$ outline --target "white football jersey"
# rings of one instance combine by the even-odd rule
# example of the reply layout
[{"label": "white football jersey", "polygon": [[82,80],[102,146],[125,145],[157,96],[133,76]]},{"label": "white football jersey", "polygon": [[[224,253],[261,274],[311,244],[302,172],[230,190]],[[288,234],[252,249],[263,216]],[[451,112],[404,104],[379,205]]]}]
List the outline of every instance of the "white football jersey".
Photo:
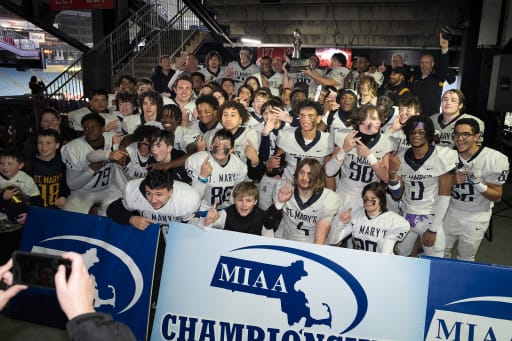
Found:
[{"label": "white football jersey", "polygon": [[233,72],[232,78],[235,82],[235,86],[236,92],[240,86],[245,83],[245,80],[250,76],[256,73],[260,72],[260,68],[256,64],[250,63],[247,67],[243,67],[238,61],[233,61],[228,64],[227,68],[231,68]]},{"label": "white football jersey", "polygon": [[424,215],[433,213],[433,208],[438,195],[438,188],[439,186],[438,177],[456,168],[458,161],[458,155],[456,151],[445,147],[435,146],[430,146],[429,152],[425,156],[423,160],[415,162],[412,156],[412,148],[398,154],[401,162],[397,175],[402,177],[404,184],[404,192],[402,198],[404,213]]},{"label": "white football jersey", "polygon": [[214,73],[207,68],[200,69],[199,72],[202,73],[205,77],[205,82],[216,82],[220,84],[223,78],[225,78],[225,67],[219,65],[219,69],[217,73]]},{"label": "white football jersey", "polygon": [[267,86],[270,90],[272,95],[275,96],[279,96],[279,87],[282,85],[283,81],[283,75],[284,74],[275,72],[269,77],[268,78],[261,74],[261,72],[258,72],[251,75],[256,78],[257,78],[259,82],[262,87],[265,87],[265,83],[264,81],[265,79],[268,84]]},{"label": "white football jersey", "polygon": [[140,215],[146,218],[154,220],[156,223],[166,225],[173,221],[188,221],[195,216],[201,201],[199,194],[188,185],[179,181],[174,181],[172,193],[170,198],[165,205],[158,209],[153,208],[146,198],[143,183],[144,179],[133,179],[126,184],[123,196],[123,204],[126,209],[130,211],[138,211]]},{"label": "white football jersey", "polygon": [[[258,151],[259,149],[260,141],[258,133],[254,129],[247,127],[240,127],[237,131],[234,136],[235,142],[234,148],[234,152],[244,163],[248,160],[245,154],[245,149],[248,144],[250,140],[254,147]],[[216,130],[207,135],[207,144],[208,148],[212,148],[211,147]]]},{"label": "white football jersey", "polygon": [[347,224],[343,230],[342,239],[346,236],[352,235],[353,248],[366,251],[392,254],[393,250],[394,244],[403,240],[409,231],[410,227],[409,222],[396,213],[390,211],[386,211],[373,218],[368,217],[363,207],[353,211],[351,222]]},{"label": "white football jersey", "polygon": [[[133,115],[125,116],[125,117],[121,123],[122,130],[128,134],[133,134],[136,128],[142,124],[142,114],[135,114],[137,115]],[[146,122],[143,124],[148,125],[152,125],[158,127],[159,129],[163,129],[161,122],[157,121],[149,121],[151,122]]]},{"label": "white football jersey", "polygon": [[[468,160],[464,160],[459,157],[459,169],[478,176],[484,184],[489,183],[499,185],[503,185],[507,178],[509,170],[509,162],[507,156],[493,149],[486,147],[482,147]],[[467,182],[462,184],[453,186],[449,209],[461,210],[470,213],[490,211],[493,203],[476,190],[471,183]]]},{"label": "white football jersey", "polygon": [[293,179],[293,175],[298,163],[304,158],[312,158],[318,160],[323,166],[324,159],[333,152],[334,146],[333,140],[330,133],[317,131],[316,136],[312,141],[306,142],[302,136],[300,127],[295,128],[287,128],[279,131],[277,139],[277,147],[286,152],[285,156],[286,166],[282,177],[288,179]]},{"label": "white football jersey", "polygon": [[91,113],[91,112],[90,108],[86,107],[82,107],[80,108],[72,111],[67,114],[69,122],[74,130],[82,132],[83,128],[81,124],[81,120],[86,114]]},{"label": "white football jersey", "polygon": [[[472,115],[464,113],[458,116],[447,124],[443,124],[443,118],[442,113],[438,113],[431,116],[431,119],[434,125],[434,128],[439,135],[440,141],[438,145],[448,147],[454,147],[454,144],[452,136],[455,127],[455,123],[459,120],[463,118],[470,118],[474,119],[478,122],[480,129],[480,133],[482,137],[484,133],[485,126],[484,122],[478,118]],[[484,141],[482,138],[480,142]]]},{"label": "white football jersey", "polygon": [[386,134],[392,138],[397,146],[398,152],[403,152],[410,147],[411,147],[407,140],[407,137],[403,129],[399,129],[392,133],[388,131],[384,134]]},{"label": "white football jersey", "polygon": [[[353,130],[353,128],[349,120],[351,116],[345,117],[339,110],[333,113],[329,112],[328,114],[323,115],[322,120],[326,126],[329,126],[329,132],[332,134],[337,131],[344,132],[349,132]],[[330,117],[332,120],[329,125]],[[331,116],[332,113],[332,118]]]},{"label": "white football jersey", "polygon": [[186,153],[187,152],[186,147],[188,143],[186,137],[191,134],[188,132],[189,128],[181,126],[177,126],[174,132],[175,139],[174,142],[174,148],[182,151]]},{"label": "white football jersey", "polygon": [[195,142],[199,139],[200,135],[203,135],[206,142],[213,140],[213,136],[217,130],[222,129],[221,123],[219,122],[211,128],[209,129],[203,124],[199,120],[195,120],[188,128],[187,133],[184,137],[184,140],[187,146],[188,145]]},{"label": "white football jersey", "polygon": [[[357,154],[357,149],[353,148],[346,154],[341,167],[341,176],[340,181],[337,187],[337,194],[342,192],[357,197],[361,197],[362,190],[368,183],[380,181],[366,158]],[[395,141],[387,135],[378,133],[375,138],[366,145],[375,157],[380,161],[387,154],[396,149]],[[342,147],[345,138],[350,132],[343,132],[339,131],[335,133],[335,144]]]},{"label": "white football jersey", "polygon": [[186,103],[183,107],[183,109],[175,100],[171,100],[172,102],[172,104],[174,104],[179,107],[183,110],[187,112],[189,125],[189,127],[192,123],[193,122],[197,120],[195,116],[195,112],[196,108],[195,103],[195,99],[193,98],[191,98],[188,103]]},{"label": "white football jersey", "polygon": [[345,78],[348,74],[350,71],[348,68],[341,66],[335,68],[328,71],[325,75],[325,77],[331,78],[340,84],[339,85],[335,87],[338,89],[342,89],[344,86],[344,82]]},{"label": "white football jersey", "polygon": [[150,153],[146,156],[142,156],[139,152],[137,146],[137,142],[135,142],[126,147],[126,151],[130,158],[130,162],[126,166],[122,167],[123,172],[127,179],[128,180],[139,178],[145,178],[147,174],[147,169],[148,161],[150,157]]},{"label": "white football jersey", "polygon": [[[304,83],[308,85],[308,97],[309,99],[313,99],[317,90],[318,84],[312,78],[307,75],[306,75],[304,71],[299,71],[301,72],[290,72],[288,73],[288,77],[294,80],[294,84],[298,83],[299,82]],[[322,76],[323,76],[325,71],[323,69],[317,68],[313,71],[315,71],[318,73]]]},{"label": "white football jersey", "polygon": [[[86,141],[84,136],[71,141],[63,146],[61,150],[62,159],[67,168],[77,171],[86,172],[90,171],[89,163],[86,159],[87,153],[94,151],[90,144]],[[115,162],[105,162],[103,167],[92,174],[90,179],[80,190],[92,192],[100,191],[106,189],[113,180],[117,165]],[[116,134],[112,132],[104,132],[104,145],[102,150],[107,151],[112,151],[112,137]]]},{"label": "white football jersey", "polygon": [[331,223],[341,204],[341,199],[336,193],[324,187],[321,193],[312,196],[307,202],[303,203],[299,197],[298,190],[294,190],[292,197],[284,204],[281,222],[278,229],[274,234],[277,238],[314,243],[317,224],[322,220]]},{"label": "white football jersey", "polygon": [[231,155],[227,164],[222,166],[215,161],[212,155],[205,151],[200,151],[188,157],[186,161],[185,166],[188,174],[192,180],[193,184],[198,182],[198,178],[201,170],[201,166],[205,159],[209,156],[209,161],[213,169],[208,181],[205,185],[206,186],[201,204],[200,211],[206,211],[212,207],[215,202],[217,202],[217,208],[225,208],[231,205],[231,192],[235,185],[247,179],[247,165],[235,155]]},{"label": "white football jersey", "polygon": [[259,136],[263,130],[265,122],[262,116],[257,114],[254,110],[248,110],[249,113],[250,119],[242,125],[253,129],[255,129]]}]

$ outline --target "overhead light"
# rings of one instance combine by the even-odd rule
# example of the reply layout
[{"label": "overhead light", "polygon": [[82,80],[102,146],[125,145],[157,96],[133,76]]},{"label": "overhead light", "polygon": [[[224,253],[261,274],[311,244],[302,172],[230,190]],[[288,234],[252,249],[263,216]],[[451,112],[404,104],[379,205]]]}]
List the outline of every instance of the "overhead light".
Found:
[{"label": "overhead light", "polygon": [[245,44],[254,45],[261,45],[261,40],[246,38],[241,38],[241,42]]}]

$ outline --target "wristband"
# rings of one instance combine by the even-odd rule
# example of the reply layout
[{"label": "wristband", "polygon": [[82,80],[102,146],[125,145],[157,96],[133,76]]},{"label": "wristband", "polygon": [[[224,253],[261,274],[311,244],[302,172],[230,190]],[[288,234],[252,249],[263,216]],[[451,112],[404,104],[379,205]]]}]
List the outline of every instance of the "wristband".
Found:
[{"label": "wristband", "polygon": [[486,192],[488,188],[488,186],[487,185],[480,182],[476,184],[473,184],[473,187],[478,191],[481,193]]},{"label": "wristband", "polygon": [[200,182],[205,184],[208,183],[208,178],[203,178],[200,176],[198,176],[198,179]]},{"label": "wristband", "polygon": [[390,191],[395,191],[399,190],[401,186],[400,181],[399,181],[395,184],[390,184],[392,183],[388,182],[388,187]]},{"label": "wristband", "polygon": [[378,163],[378,161],[376,157],[375,158],[374,154],[370,153],[366,158],[369,163],[371,166],[376,165],[374,164]]}]

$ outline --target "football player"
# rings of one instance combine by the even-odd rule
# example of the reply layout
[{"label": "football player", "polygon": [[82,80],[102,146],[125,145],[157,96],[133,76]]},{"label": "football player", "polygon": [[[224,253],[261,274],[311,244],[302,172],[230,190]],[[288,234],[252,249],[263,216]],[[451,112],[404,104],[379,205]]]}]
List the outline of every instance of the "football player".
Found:
[{"label": "football player", "polygon": [[249,47],[241,47],[239,54],[239,61],[233,61],[228,64],[226,70],[226,77],[231,79],[235,82],[237,87],[234,91],[237,91],[239,86],[245,82],[245,80],[253,74],[259,72],[260,68],[252,62],[253,54]]},{"label": "football player", "polygon": [[396,243],[402,241],[407,234],[410,228],[409,223],[402,217],[396,213],[386,209],[386,187],[382,184],[378,182],[373,182],[368,184],[363,188],[362,195],[364,206],[352,211],[351,207],[339,215],[339,219],[335,219],[329,238],[329,244],[337,244],[347,237],[351,235],[353,248],[355,249],[388,254],[393,254],[394,247]]},{"label": "football player", "polygon": [[404,240],[397,244],[397,251],[399,255],[409,256],[413,254],[417,238],[421,238],[424,254],[430,256],[443,257],[445,246],[445,237],[442,223],[449,204],[452,184],[452,176],[450,172],[454,170],[458,162],[457,151],[448,148],[433,145],[434,139],[434,129],[433,124],[429,117],[422,115],[410,117],[405,126],[406,136],[411,147],[398,154],[394,153],[390,158],[388,188],[394,200],[402,199],[402,208],[405,219],[409,221],[411,227],[410,231]]},{"label": "football player", "polygon": [[[66,181],[71,192],[63,209],[69,211],[87,214],[93,205],[99,205],[99,214],[104,215],[109,204],[121,196],[121,186],[115,184],[118,168],[115,162],[124,159],[128,155],[125,151],[113,150],[112,138],[117,134],[110,132],[103,132],[105,121],[103,117],[95,113],[91,113],[84,116],[81,121],[84,131],[84,135],[65,144],[61,151],[62,159],[67,168],[66,173]],[[100,157],[93,162],[87,161],[87,155],[94,151],[99,151]]]},{"label": "football player", "polygon": [[454,147],[454,142],[452,138],[452,135],[456,121],[463,118],[473,118],[479,123],[481,143],[482,141],[485,126],[483,121],[472,115],[463,112],[465,98],[462,92],[457,89],[449,89],[442,95],[441,104],[441,113],[435,114],[431,116],[436,134],[439,134],[439,143],[441,146]]},{"label": "football player", "polygon": [[500,201],[502,196],[502,187],[507,178],[509,170],[509,161],[505,155],[493,149],[479,145],[481,132],[479,122],[471,118],[462,118],[455,123],[453,139],[459,155],[459,161],[455,175],[455,184],[452,188],[452,193],[449,206],[444,221],[444,227],[446,239],[445,257],[451,258],[453,245],[458,242],[456,258],[473,262],[482,239],[491,219],[493,203]]},{"label": "football player", "polygon": [[319,131],[318,127],[322,118],[321,114],[323,111],[321,105],[317,102],[306,100],[299,104],[298,109],[300,127],[280,130],[276,142],[278,148],[275,154],[271,157],[267,163],[267,170],[270,172],[274,168],[281,168],[281,155],[285,154],[284,158],[285,162],[283,175],[283,179],[293,180],[298,163],[305,158],[312,158],[323,164],[326,157],[332,153],[334,147],[332,138],[329,133]]},{"label": "football player", "polygon": [[243,181],[247,178],[247,165],[234,154],[234,138],[232,134],[224,128],[215,133],[211,147],[209,151],[200,151],[188,157],[185,168],[192,179],[192,187],[198,191],[202,199],[199,213],[201,217],[204,217],[212,206],[216,204],[217,209],[223,209],[231,204],[231,192],[236,184]]},{"label": "football player", "polygon": [[122,198],[115,201],[108,207],[107,215],[115,221],[121,224],[130,225],[140,230],[144,230],[152,223],[161,224],[165,236],[167,231],[169,223],[173,221],[184,222],[186,223],[194,217],[199,207],[201,200],[198,193],[188,185],[179,181],[174,181],[171,173],[166,171],[158,170],[149,170],[145,178],[131,180],[126,184]]},{"label": "football player", "polygon": [[290,179],[286,179],[286,184],[278,190],[275,199],[275,208],[282,211],[282,220],[275,234],[277,238],[320,244],[327,243],[332,221],[340,206],[341,202],[340,197],[333,191],[325,187],[325,174],[321,165],[317,160],[310,158],[305,158],[300,161],[295,170],[292,188]]},{"label": "football player", "polygon": [[381,133],[381,125],[384,118],[382,112],[372,105],[364,105],[354,111],[351,117],[354,130],[348,132],[340,130],[335,132],[335,138],[336,150],[333,157],[326,163],[325,167],[327,176],[333,176],[337,174],[341,174],[337,188],[337,193],[342,197],[345,210],[350,207],[355,209],[363,205],[361,194],[362,190],[366,184],[380,180],[387,182],[388,178],[389,158],[390,153],[397,147],[394,141],[387,135]]}]

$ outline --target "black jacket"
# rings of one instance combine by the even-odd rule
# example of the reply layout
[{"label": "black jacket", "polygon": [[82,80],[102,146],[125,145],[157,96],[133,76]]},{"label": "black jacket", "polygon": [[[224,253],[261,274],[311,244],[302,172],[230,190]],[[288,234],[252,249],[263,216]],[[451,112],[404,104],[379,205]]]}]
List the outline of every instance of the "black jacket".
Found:
[{"label": "black jacket", "polygon": [[151,81],[153,82],[153,87],[156,92],[161,93],[165,92],[170,93],[171,91],[168,86],[168,84],[175,72],[174,70],[170,70],[168,75],[166,76],[162,71],[162,70],[161,66],[157,66],[156,68],[155,66],[154,72],[151,77]]}]

